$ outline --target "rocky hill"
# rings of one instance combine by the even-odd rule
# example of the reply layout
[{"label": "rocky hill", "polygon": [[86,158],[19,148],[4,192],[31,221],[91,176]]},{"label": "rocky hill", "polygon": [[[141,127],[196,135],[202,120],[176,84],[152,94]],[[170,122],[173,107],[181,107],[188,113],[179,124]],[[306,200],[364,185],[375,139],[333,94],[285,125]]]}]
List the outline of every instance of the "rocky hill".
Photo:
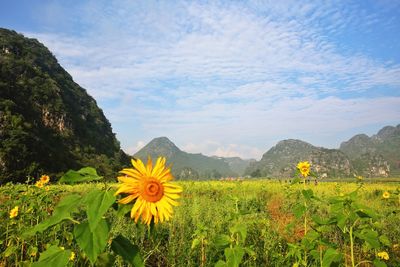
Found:
[{"label": "rocky hill", "polygon": [[102,174],[110,175],[120,167],[121,162],[127,161],[126,155],[120,150],[120,146],[108,121],[94,99],[84,89],[74,82],[72,78],[59,64],[56,59],[46,47],[35,39],[26,38],[22,35],[10,30],[0,28],[0,176],[0,184],[10,181],[19,182],[26,180],[27,176],[37,176],[43,173],[55,175],[73,168],[89,165],[97,168]]},{"label": "rocky hill", "polygon": [[348,157],[342,152],[336,149],[328,149],[314,146],[301,140],[290,139],[281,141],[269,150],[263,155],[261,160],[250,164],[250,166],[246,169],[245,174],[255,177],[265,177],[284,178],[293,177],[295,172],[297,163],[300,161],[308,161],[312,163],[313,171],[322,177],[347,177],[351,176],[353,172],[353,168]]},{"label": "rocky hill", "polygon": [[351,160],[356,170],[362,175],[367,177],[388,176],[396,176],[400,175],[400,125],[395,126],[387,126],[381,129],[377,134],[370,137],[366,135],[357,135],[340,145],[340,150],[347,154]]},{"label": "rocky hill", "polygon": [[220,159],[205,156],[201,154],[193,154],[182,151],[172,142],[166,137],[160,137],[154,139],[133,156],[147,161],[148,156],[150,156],[154,159],[160,156],[165,156],[167,159],[167,164],[172,164],[172,172],[177,179],[204,179],[217,178],[229,176],[236,176],[237,174],[232,171],[227,163]]}]

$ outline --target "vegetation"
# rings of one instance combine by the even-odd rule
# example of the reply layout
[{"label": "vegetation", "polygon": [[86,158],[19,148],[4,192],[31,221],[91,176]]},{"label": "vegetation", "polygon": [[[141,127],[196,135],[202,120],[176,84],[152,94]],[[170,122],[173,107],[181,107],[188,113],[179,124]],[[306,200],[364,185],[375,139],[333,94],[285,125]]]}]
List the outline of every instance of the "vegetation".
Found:
[{"label": "vegetation", "polygon": [[149,156],[152,158],[156,158],[160,156],[167,157],[169,164],[172,164],[172,172],[178,180],[189,179],[218,179],[222,177],[237,175],[231,169],[228,163],[221,159],[205,156],[201,154],[193,154],[182,151],[172,142],[167,137],[160,137],[154,139],[134,155],[134,157],[139,158],[146,161]]},{"label": "vegetation", "polygon": [[121,165],[128,163],[126,155],[122,152],[108,121],[94,99],[88,95],[86,91],[73,81],[72,77],[59,65],[56,59],[45,46],[34,39],[28,39],[15,32],[0,28],[0,176],[0,184],[10,181],[17,182],[24,182],[28,176],[36,176],[42,173],[48,173],[54,175],[60,175],[63,171],[89,165],[97,168],[100,173],[113,177]]},{"label": "vegetation", "polygon": [[[124,265],[124,258],[113,251],[113,241],[122,243],[127,241],[118,236],[123,236],[137,248],[146,266],[231,266],[279,266],[346,266],[365,262],[357,266],[370,266],[367,262],[374,262],[375,266],[398,266],[400,262],[400,231],[398,224],[400,213],[399,183],[373,185],[360,183],[355,180],[349,183],[315,183],[296,184],[264,180],[228,182],[224,181],[200,182],[188,181],[179,183],[183,188],[181,205],[175,208],[172,218],[169,222],[149,227],[140,223],[136,224],[129,216],[123,217],[117,215],[121,210],[108,209],[104,214],[107,222],[111,225],[105,248],[97,257],[98,264],[113,261],[118,266]],[[0,265],[8,266],[38,261],[49,248],[59,255],[70,256],[74,251],[75,257],[66,264],[70,266],[87,265],[95,258],[87,253],[82,252],[73,234],[77,222],[87,220],[84,206],[74,205],[73,220],[66,220],[30,237],[25,237],[24,233],[56,212],[55,206],[71,194],[83,198],[89,194],[113,191],[117,184],[93,184],[51,185],[47,189],[29,185],[7,185],[0,188],[1,204],[0,224],[1,244]],[[18,215],[10,219],[11,211],[18,205]],[[307,217],[307,225],[305,230],[303,221]],[[385,191],[389,194],[388,198],[384,198]],[[388,259],[383,258],[387,255],[377,253],[387,253]]]}]

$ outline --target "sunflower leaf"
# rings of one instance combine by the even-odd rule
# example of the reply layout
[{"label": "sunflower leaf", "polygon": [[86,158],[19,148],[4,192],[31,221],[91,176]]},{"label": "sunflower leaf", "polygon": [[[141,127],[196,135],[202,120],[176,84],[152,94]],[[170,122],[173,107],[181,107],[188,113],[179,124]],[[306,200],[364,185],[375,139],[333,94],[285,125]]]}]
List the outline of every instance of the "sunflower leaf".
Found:
[{"label": "sunflower leaf", "polygon": [[77,194],[72,194],[65,197],[59,202],[54,211],[51,217],[36,225],[36,226],[24,233],[24,237],[28,237],[33,235],[37,232],[42,232],[48,228],[57,224],[64,220],[68,219],[72,219],[71,214],[76,211],[81,199],[81,196]]},{"label": "sunflower leaf", "polygon": [[114,203],[116,199],[112,192],[108,191],[100,190],[93,190],[86,196],[85,200],[87,208],[86,211],[90,228],[92,232],[96,228],[102,217],[107,211],[112,204]]},{"label": "sunflower leaf", "polygon": [[65,250],[56,246],[50,246],[47,250],[41,253],[40,256],[39,260],[36,262],[32,263],[31,267],[49,267],[47,266],[62,267],[67,266],[71,252],[70,250]]},{"label": "sunflower leaf", "polygon": [[111,244],[111,248],[115,253],[119,255],[128,263],[135,267],[144,267],[144,264],[139,252],[139,249],[137,245],[133,245],[130,241],[121,235],[119,235],[115,238],[114,238]]},{"label": "sunflower leaf", "polygon": [[89,259],[93,265],[96,260],[98,255],[105,249],[107,242],[110,228],[108,224],[105,219],[101,219],[98,224],[96,228],[92,231],[89,226],[89,222],[84,222],[80,224],[75,225],[74,230],[74,235],[77,242],[81,249],[85,252]]},{"label": "sunflower leaf", "polygon": [[342,254],[337,251],[336,250],[332,248],[328,248],[324,254],[322,262],[322,266],[324,267],[328,267],[331,266],[333,262],[338,262],[341,260],[342,256]]},{"label": "sunflower leaf", "polygon": [[74,183],[85,182],[93,181],[102,179],[103,177],[98,175],[96,169],[95,169],[91,167],[85,167],[77,171],[71,170],[67,171],[60,179],[59,182],[62,183],[66,183],[70,184]]}]

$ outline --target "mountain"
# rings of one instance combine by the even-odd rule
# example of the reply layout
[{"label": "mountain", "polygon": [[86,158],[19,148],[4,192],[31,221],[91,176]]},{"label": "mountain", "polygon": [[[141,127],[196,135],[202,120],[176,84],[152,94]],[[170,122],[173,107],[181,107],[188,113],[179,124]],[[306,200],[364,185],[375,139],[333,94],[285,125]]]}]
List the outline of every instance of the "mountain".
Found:
[{"label": "mountain", "polygon": [[109,122],[106,118],[94,99],[84,89],[74,82],[72,78],[59,64],[56,59],[46,47],[35,39],[26,38],[22,35],[10,30],[0,28],[0,176],[0,183],[4,183],[9,181],[24,182],[28,176],[37,177],[44,173],[54,175],[64,172],[71,168],[75,169],[84,166],[92,166],[97,168],[102,175],[111,175],[120,168],[121,163],[127,162],[127,157],[122,151]]},{"label": "mountain", "polygon": [[244,175],[244,173],[247,167],[252,163],[256,161],[257,160],[251,159],[242,159],[239,157],[220,157],[214,156],[212,157],[218,159],[222,160],[227,163],[232,171],[236,173],[240,176]]},{"label": "mountain", "polygon": [[340,145],[340,150],[348,155],[358,173],[367,177],[385,176],[396,176],[400,175],[400,125],[395,126],[387,126],[381,129],[377,134],[370,137],[364,134],[355,136]]},{"label": "mountain", "polygon": [[226,176],[232,176],[236,175],[230,168],[228,164],[223,160],[205,156],[201,154],[193,154],[182,151],[172,142],[166,137],[160,137],[154,139],[134,155],[135,158],[139,158],[146,162],[149,155],[153,160],[160,156],[166,156],[168,164],[172,164],[172,172],[177,179],[199,179],[218,178]]},{"label": "mountain", "polygon": [[295,172],[297,163],[300,161],[309,161],[312,165],[313,170],[321,177],[350,177],[353,173],[353,168],[348,157],[342,152],[336,149],[328,149],[314,146],[301,140],[290,139],[278,142],[278,144],[266,152],[259,161],[251,163],[244,173],[254,177],[267,177],[286,178],[293,177]]}]

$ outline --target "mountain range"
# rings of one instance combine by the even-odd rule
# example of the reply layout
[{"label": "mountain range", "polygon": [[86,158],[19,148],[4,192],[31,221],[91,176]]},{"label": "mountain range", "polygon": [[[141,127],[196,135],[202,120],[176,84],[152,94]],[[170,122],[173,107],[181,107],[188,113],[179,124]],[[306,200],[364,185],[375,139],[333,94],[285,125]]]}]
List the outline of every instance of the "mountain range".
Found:
[{"label": "mountain range", "polygon": [[[36,177],[45,173],[58,177],[69,169],[75,169],[85,166],[95,167],[101,175],[114,179],[117,171],[129,164],[129,156],[122,151],[109,122],[95,101],[84,88],[80,87],[60,65],[57,60],[45,46],[35,39],[27,38],[13,31],[0,28],[0,184],[8,182],[23,182],[31,177]],[[400,176],[400,125],[383,127],[377,134],[370,137],[364,134],[359,134],[342,143],[339,149],[329,149],[318,147],[300,140],[293,139],[280,141],[265,153],[260,160],[244,160],[238,157],[227,158],[188,153],[181,150],[166,137],[155,138],[132,157],[147,160],[149,155],[153,158],[160,156],[167,156],[167,161],[172,167],[173,174],[179,179],[209,179],[234,176],[290,178],[295,171],[296,162],[306,160],[311,162],[313,171],[321,177],[351,177],[355,174],[367,177]]]}]

